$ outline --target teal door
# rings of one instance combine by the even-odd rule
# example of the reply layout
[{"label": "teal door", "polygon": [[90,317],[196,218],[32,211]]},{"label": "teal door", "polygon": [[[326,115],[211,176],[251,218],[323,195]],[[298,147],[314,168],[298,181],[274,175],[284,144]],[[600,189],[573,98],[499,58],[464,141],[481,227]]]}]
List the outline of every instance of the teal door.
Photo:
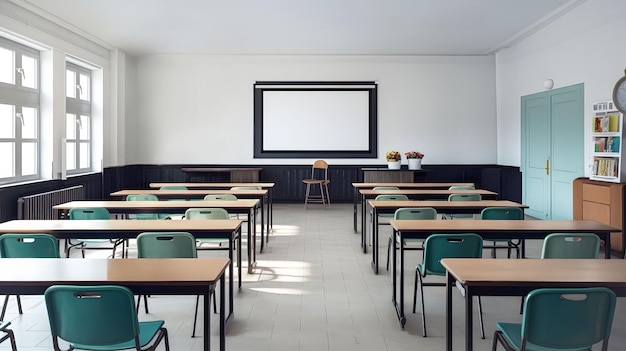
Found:
[{"label": "teal door", "polygon": [[522,97],[522,164],[521,168],[523,175],[522,185],[523,201],[530,208],[525,212],[531,216],[541,219],[572,219],[573,194],[572,192],[573,180],[584,175],[584,105],[583,100],[584,84],[572,86]]}]

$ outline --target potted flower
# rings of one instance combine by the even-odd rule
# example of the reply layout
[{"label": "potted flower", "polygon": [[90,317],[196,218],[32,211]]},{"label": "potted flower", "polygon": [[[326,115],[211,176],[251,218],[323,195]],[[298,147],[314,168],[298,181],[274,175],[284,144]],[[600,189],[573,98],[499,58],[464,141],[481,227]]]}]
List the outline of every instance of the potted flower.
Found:
[{"label": "potted flower", "polygon": [[405,153],[405,157],[407,158],[408,162],[408,168],[411,170],[417,170],[421,169],[421,161],[424,156],[425,155],[417,151],[410,151]]},{"label": "potted flower", "polygon": [[386,161],[387,159],[389,169],[400,169],[400,164],[401,156],[400,152],[396,151],[388,151],[386,154]]}]

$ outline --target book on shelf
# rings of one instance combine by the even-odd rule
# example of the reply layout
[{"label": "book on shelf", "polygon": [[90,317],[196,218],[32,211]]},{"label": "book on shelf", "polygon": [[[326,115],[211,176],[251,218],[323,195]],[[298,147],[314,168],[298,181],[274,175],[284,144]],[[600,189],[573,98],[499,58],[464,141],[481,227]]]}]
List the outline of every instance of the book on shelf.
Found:
[{"label": "book on shelf", "polygon": [[596,157],[594,159],[593,170],[593,174],[598,176],[611,177],[617,177],[618,171],[618,161],[614,158],[608,158]]}]

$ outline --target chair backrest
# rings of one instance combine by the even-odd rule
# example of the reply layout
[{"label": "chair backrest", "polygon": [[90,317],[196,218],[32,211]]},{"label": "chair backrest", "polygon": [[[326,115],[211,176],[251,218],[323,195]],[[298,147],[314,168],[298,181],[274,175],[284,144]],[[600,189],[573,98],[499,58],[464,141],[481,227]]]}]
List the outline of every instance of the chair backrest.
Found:
[{"label": "chair backrest", "polygon": [[448,197],[448,201],[478,201],[482,200],[482,196],[479,194],[450,194]]},{"label": "chair backrest", "polygon": [[524,216],[523,212],[520,208],[514,207],[487,207],[481,211],[481,219],[486,220],[523,220]]},{"label": "chair backrest", "polygon": [[320,179],[327,180],[328,178],[328,163],[324,160],[315,160],[312,166],[311,173],[311,179]]},{"label": "chair backrest", "polygon": [[591,345],[598,343],[602,341],[607,342],[610,336],[616,301],[616,294],[608,288],[562,288],[560,289],[538,289],[529,293],[525,302],[521,328],[522,342],[531,343],[547,349],[591,349]]},{"label": "chair backrest", "polygon": [[137,235],[137,249],[139,258],[197,258],[196,243],[194,236],[187,232],[144,232]]},{"label": "chair backrest", "polygon": [[169,186],[163,186],[158,189],[162,190],[187,190],[189,189],[185,186],[176,186],[173,185]]},{"label": "chair backrest", "polygon": [[159,201],[158,196],[153,194],[132,194],[126,196],[126,201]]},{"label": "chair backrest", "polygon": [[261,187],[251,186],[235,186],[230,188],[232,189],[230,190],[262,190],[262,188]]},{"label": "chair backrest", "polygon": [[475,190],[475,187],[473,186],[462,186],[459,185],[455,186],[451,186],[447,189],[452,190]]},{"label": "chair backrest", "polygon": [[585,258],[594,259],[598,257],[600,246],[600,239],[595,233],[553,233],[545,237],[542,249],[542,258]]},{"label": "chair backrest", "polygon": [[[158,197],[156,195],[152,194],[134,194],[130,195],[127,195],[126,200],[127,201],[159,201]],[[141,220],[146,220],[159,219],[159,216],[156,214],[137,214],[136,213],[135,218]]]},{"label": "chair backrest", "polygon": [[387,194],[385,195],[380,195],[376,196],[375,201],[404,201],[408,200],[408,197],[405,195],[395,195]]},{"label": "chair backrest", "polygon": [[378,187],[374,187],[373,190],[399,190],[399,187],[391,186],[376,186]]},{"label": "chair backrest", "polygon": [[397,210],[394,215],[394,219],[399,220],[432,220],[437,219],[437,212],[434,208],[428,207],[423,207],[421,208],[401,208]]},{"label": "chair backrest", "polygon": [[13,234],[12,233],[0,235],[0,257],[7,258],[58,258],[60,257],[57,239],[53,236],[49,234]]},{"label": "chair backrest", "polygon": [[204,197],[204,201],[234,201],[238,200],[237,196],[233,194],[210,194],[205,196]]},{"label": "chair backrest", "polygon": [[228,219],[230,218],[229,214],[225,209],[221,208],[188,208],[185,213],[185,219],[192,220],[198,220],[202,219],[207,220],[217,220]]},{"label": "chair backrest", "polygon": [[105,208],[72,208],[69,212],[69,218],[72,220],[106,220],[110,219],[110,212]]},{"label": "chair backrest", "polygon": [[446,270],[440,263],[441,259],[446,258],[482,258],[483,241],[482,237],[473,233],[467,233],[465,234],[435,234],[428,236],[424,243],[424,247],[423,262],[426,274],[438,275],[442,276],[446,274]]},{"label": "chair backrest", "polygon": [[48,288],[44,293],[52,337],[55,349],[59,349],[57,338],[73,343],[102,346],[137,340],[139,329],[133,294],[128,288],[119,286],[84,286],[56,285]]}]

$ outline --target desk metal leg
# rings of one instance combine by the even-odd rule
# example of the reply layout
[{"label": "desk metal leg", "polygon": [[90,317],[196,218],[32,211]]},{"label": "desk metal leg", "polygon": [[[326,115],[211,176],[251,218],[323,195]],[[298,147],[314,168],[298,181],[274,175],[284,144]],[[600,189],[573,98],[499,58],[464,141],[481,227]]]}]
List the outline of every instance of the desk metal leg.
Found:
[{"label": "desk metal leg", "polygon": [[[220,339],[220,351],[225,351],[226,348],[225,329],[226,318],[224,317],[225,313],[225,303],[224,299],[225,295],[225,278],[222,273],[220,280]],[[205,306],[209,306],[209,300],[207,297],[205,300]],[[209,314],[210,310],[205,307],[205,313]],[[229,320],[232,315],[232,309],[231,312],[228,316]],[[205,340],[209,340],[208,339],[205,335]],[[232,260],[231,263],[232,266]]]},{"label": "desk metal leg", "polygon": [[354,232],[357,233],[357,211],[358,195],[358,191],[356,187],[354,187],[353,209],[353,220]]},{"label": "desk metal leg", "polygon": [[[203,295],[204,313],[203,319],[204,319],[203,337],[204,347],[203,346],[204,351],[210,351],[210,328],[211,330],[210,323],[210,291],[215,289],[213,285],[213,287],[209,287],[208,291]],[[223,318],[223,313],[224,315],[225,309],[221,306],[224,306],[224,297],[223,293],[220,297],[220,318]],[[223,287],[223,279],[224,275],[222,273],[221,284]]]},{"label": "desk metal leg", "polygon": [[237,251],[237,255],[238,275],[238,288],[241,289],[242,285],[242,244],[241,246],[242,238],[242,234],[241,225],[237,233],[237,245],[238,243]]},{"label": "desk metal leg", "polygon": [[[392,282],[393,288],[392,301],[394,305],[395,310],[402,329],[404,329],[406,321],[404,314],[404,251],[401,245],[398,250],[398,248],[396,245],[396,240],[392,240],[392,253],[391,253],[393,261],[392,264]],[[397,256],[396,251],[400,251],[400,281],[399,285],[400,289],[399,296],[400,294],[400,301],[397,300],[397,292],[398,288],[397,277]],[[400,242],[403,242],[403,238],[402,233],[398,233],[394,228],[393,234],[395,239],[396,235],[400,235]]]},{"label": "desk metal leg", "polygon": [[465,301],[465,310],[466,336],[465,334],[466,340],[466,351],[471,351],[473,348],[473,294],[470,288],[466,287],[465,292],[466,292]]},{"label": "desk metal leg", "polygon": [[604,247],[605,251],[605,259],[610,259],[611,257],[611,244],[610,240],[611,236],[610,232],[606,232],[605,235],[604,239],[605,243]]},{"label": "desk metal leg", "polygon": [[367,221],[367,214],[366,216],[367,210],[367,204],[364,202],[362,202],[362,208],[361,213],[362,211],[361,222],[361,244],[363,248],[363,252],[367,254]]},{"label": "desk metal leg", "polygon": [[375,274],[378,274],[378,219],[377,210],[373,208],[372,219],[372,267]]},{"label": "desk metal leg", "polygon": [[[262,197],[261,202],[261,243],[260,252],[263,252],[264,246],[265,246],[264,241],[268,239],[264,239],[265,235],[263,234],[267,234],[268,237],[269,235],[269,231],[265,232],[265,215],[264,213],[265,209],[264,201]],[[256,219],[255,221],[255,228],[256,226]]]},{"label": "desk metal leg", "polygon": [[452,351],[452,333],[453,327],[452,322],[453,318],[453,310],[452,297],[453,287],[455,286],[453,277],[446,271],[446,351]]}]

